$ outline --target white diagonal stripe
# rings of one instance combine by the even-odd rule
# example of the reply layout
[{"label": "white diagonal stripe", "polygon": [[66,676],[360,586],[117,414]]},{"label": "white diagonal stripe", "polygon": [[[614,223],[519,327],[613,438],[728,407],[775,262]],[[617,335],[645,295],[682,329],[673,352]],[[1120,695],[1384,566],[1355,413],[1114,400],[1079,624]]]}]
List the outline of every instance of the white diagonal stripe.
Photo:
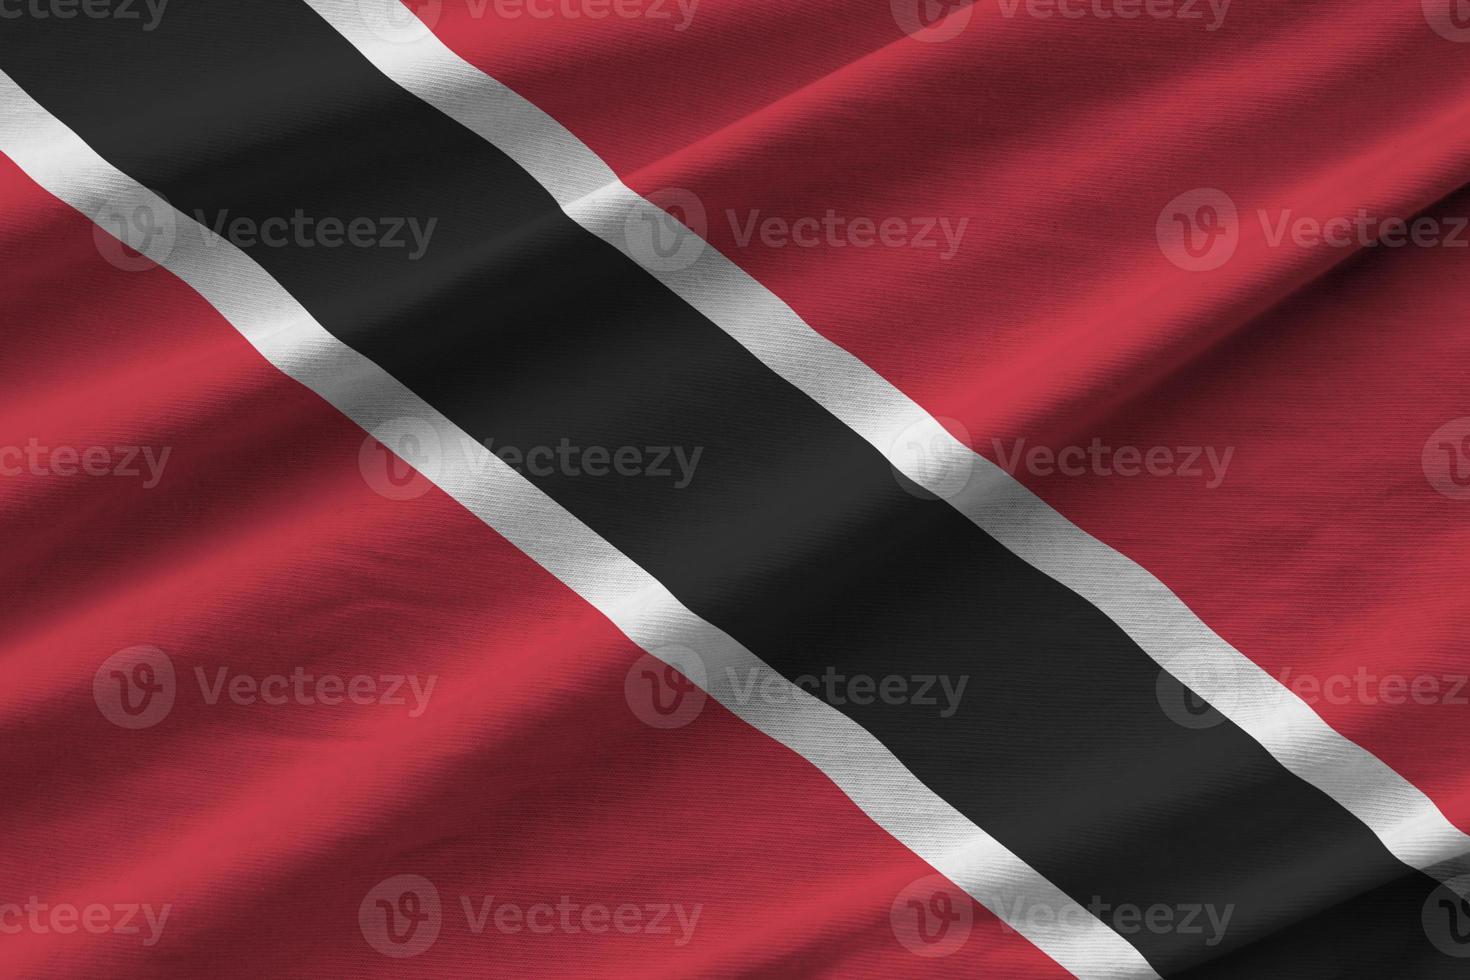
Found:
[{"label": "white diagonal stripe", "polygon": [[[386,76],[503,151],[549,191],[572,220],[629,256],[766,364],[877,448],[899,471],[949,503],[1024,561],[1085,597],[1122,628],[1149,656],[1261,744],[1282,766],[1325,793],[1368,826],[1400,861],[1447,881],[1470,872],[1470,840],[1423,792],[1367,750],[1333,730],[1308,704],[1204,624],[1170,589],[1144,568],[1077,527],[999,467],[951,435],[936,419],[857,358],[817,333],[790,307],[711,245],[672,271],[642,259],[625,234],[630,219],[670,222],[666,212],[626,187],[602,159],[549,115],[461,58],[427,30],[391,39],[371,23],[358,0],[305,0]],[[904,450],[917,444],[926,450],[919,460]]]},{"label": "white diagonal stripe", "polygon": [[[743,720],[813,763],[880,826],[1076,976],[1112,980],[1157,977],[1136,949],[921,783],[870,733],[829,705],[788,681],[727,635],[687,610],[655,579],[375,364],[334,338],[276,281],[228,240],[209,239],[207,230],[112,166],[0,72],[0,149],[42,187],[88,217],[140,208],[172,225],[175,235],[145,239],[135,223],[108,229],[173,272],[206,299],[274,366],[312,390],[370,433],[409,418],[432,427],[441,449],[428,475],[447,493],[609,618],[632,641],[652,654],[688,648],[698,652],[706,668],[708,692]],[[740,694],[753,683],[774,696],[751,699]]]}]

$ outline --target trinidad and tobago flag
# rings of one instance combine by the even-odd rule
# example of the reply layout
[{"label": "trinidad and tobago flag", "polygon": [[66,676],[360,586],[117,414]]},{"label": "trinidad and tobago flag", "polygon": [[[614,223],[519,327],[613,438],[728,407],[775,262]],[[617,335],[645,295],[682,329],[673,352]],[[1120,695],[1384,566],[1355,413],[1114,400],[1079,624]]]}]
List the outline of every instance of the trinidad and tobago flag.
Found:
[{"label": "trinidad and tobago flag", "polygon": [[7,977],[180,978],[720,977],[1466,978],[1470,959],[1470,1],[1458,0],[317,0],[0,0],[0,683],[0,973]]}]

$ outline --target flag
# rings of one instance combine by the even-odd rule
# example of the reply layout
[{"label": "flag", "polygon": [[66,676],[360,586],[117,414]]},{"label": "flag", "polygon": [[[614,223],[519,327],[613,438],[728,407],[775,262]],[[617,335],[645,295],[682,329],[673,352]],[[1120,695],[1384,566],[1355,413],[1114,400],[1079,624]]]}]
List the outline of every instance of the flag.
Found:
[{"label": "flag", "polygon": [[1456,0],[1286,5],[1249,0],[1013,0],[772,3],[765,0],[18,0],[0,6],[0,238],[7,346],[0,362],[0,517],[4,530],[7,839],[0,862],[0,975],[23,977],[1462,977],[1470,954],[1470,672],[1464,650],[1470,455],[1466,276],[1470,8]]}]

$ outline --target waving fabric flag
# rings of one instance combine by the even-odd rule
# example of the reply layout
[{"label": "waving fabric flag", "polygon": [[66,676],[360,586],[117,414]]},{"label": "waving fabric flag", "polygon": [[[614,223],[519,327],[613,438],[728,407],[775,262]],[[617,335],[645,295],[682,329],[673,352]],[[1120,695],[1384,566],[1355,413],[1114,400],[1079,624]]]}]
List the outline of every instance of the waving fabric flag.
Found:
[{"label": "waving fabric flag", "polygon": [[0,0],[0,290],[6,303],[0,415],[6,842],[0,849],[0,975],[20,977],[526,977],[1459,978],[1470,965],[1470,605],[1470,3],[1442,0],[1281,4],[1255,0],[430,0]]}]

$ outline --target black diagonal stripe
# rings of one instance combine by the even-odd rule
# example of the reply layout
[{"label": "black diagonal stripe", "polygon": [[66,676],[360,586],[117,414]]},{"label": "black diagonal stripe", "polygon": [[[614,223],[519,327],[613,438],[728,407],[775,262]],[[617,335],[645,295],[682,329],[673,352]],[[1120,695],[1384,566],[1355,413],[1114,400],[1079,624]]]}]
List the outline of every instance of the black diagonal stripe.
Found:
[{"label": "black diagonal stripe", "polygon": [[694,481],[533,475],[539,486],[663,582],[689,606],[793,679],[825,673],[969,677],[961,709],[946,719],[932,705],[836,705],[885,742],[921,779],[1084,905],[1231,909],[1227,934],[1165,930],[1104,914],[1164,972],[1215,959],[1223,974],[1249,976],[1259,949],[1280,977],[1346,976],[1391,949],[1397,976],[1460,976],[1459,965],[1428,945],[1418,917],[1433,883],[1399,865],[1364,826],[1284,769],[1232,724],[1194,731],[1174,724],[1157,706],[1154,663],[1094,607],[1021,562],[944,504],[918,499],[874,450],[615,251],[568,221],[540,187],[497,151],[388,82],[298,0],[198,0],[172,6],[154,31],[111,20],[11,20],[1,28],[0,66],[104,156],[187,212],[264,220],[292,216],[438,219],[427,255],[410,263],[404,250],[285,246],[246,249],[333,333],[380,364],[475,437],[510,446],[703,447]]}]

